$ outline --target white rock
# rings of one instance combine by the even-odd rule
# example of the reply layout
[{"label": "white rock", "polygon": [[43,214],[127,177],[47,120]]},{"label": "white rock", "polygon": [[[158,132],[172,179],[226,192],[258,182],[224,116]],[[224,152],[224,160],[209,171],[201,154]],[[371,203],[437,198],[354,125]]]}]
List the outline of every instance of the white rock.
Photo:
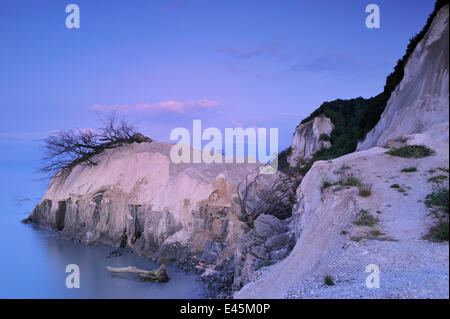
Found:
[{"label": "white rock", "polygon": [[311,158],[314,153],[323,148],[329,148],[332,144],[328,141],[320,140],[320,136],[323,134],[330,135],[330,134],[334,127],[330,119],[326,117],[319,116],[308,122],[300,125],[296,128],[291,145],[291,152],[288,158],[288,161],[291,166],[295,166],[299,158]]}]

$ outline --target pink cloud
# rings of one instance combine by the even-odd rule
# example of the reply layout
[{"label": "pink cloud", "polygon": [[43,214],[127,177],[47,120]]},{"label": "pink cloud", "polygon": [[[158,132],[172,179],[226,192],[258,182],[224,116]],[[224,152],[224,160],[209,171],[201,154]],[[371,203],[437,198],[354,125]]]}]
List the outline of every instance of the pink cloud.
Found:
[{"label": "pink cloud", "polygon": [[151,111],[155,112],[162,111],[166,111],[178,113],[185,113],[190,110],[201,108],[214,108],[219,106],[219,103],[217,101],[208,99],[200,99],[196,100],[192,100],[178,101],[173,100],[163,101],[151,104],[145,103],[141,103],[133,105],[125,104],[127,105],[114,105],[108,106],[96,104],[90,107],[92,110],[101,111],[109,111],[130,112]]},{"label": "pink cloud", "polygon": [[241,127],[241,128],[243,127],[243,123],[239,121],[235,120],[231,120],[231,123],[236,127]]},{"label": "pink cloud", "polygon": [[174,100],[170,100],[166,102],[160,102],[152,105],[158,109],[166,110],[179,113],[184,113],[185,111],[184,107],[185,105],[183,102],[173,101]]},{"label": "pink cloud", "polygon": [[201,99],[203,100],[198,100],[198,104],[199,106],[207,108],[212,107],[218,107],[219,105],[219,103],[217,101],[205,99]]},{"label": "pink cloud", "polygon": [[136,110],[140,111],[143,110],[147,110],[151,108],[151,105],[147,104],[136,104],[135,106]]},{"label": "pink cloud", "polygon": [[96,104],[91,106],[91,109],[99,111],[127,111],[132,107],[128,104],[124,105],[114,105],[108,106]]}]

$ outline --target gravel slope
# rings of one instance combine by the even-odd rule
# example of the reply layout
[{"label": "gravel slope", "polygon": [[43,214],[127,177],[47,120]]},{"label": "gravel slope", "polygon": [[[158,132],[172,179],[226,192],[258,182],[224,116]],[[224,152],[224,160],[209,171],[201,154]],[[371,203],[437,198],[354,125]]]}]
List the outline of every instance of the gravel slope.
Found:
[{"label": "gravel slope", "polygon": [[[403,299],[422,298],[449,298],[449,244],[441,244],[431,243],[419,240],[412,242],[393,242],[372,240],[359,243],[351,242],[342,255],[336,259],[328,267],[312,278],[296,284],[286,293],[285,298],[320,299],[343,299],[354,298],[359,299],[398,298]],[[367,288],[365,284],[368,275],[365,271],[365,267],[370,264],[377,264],[380,269],[380,288]],[[326,286],[324,280],[325,275],[330,275],[334,278],[335,286]]]}]

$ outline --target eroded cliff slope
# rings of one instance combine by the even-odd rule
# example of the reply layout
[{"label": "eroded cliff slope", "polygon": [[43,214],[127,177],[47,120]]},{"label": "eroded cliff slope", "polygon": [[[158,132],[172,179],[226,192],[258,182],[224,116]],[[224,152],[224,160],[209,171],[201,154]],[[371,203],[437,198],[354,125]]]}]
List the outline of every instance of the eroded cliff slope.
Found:
[{"label": "eroded cliff slope", "polygon": [[[56,230],[61,237],[78,240],[84,244],[101,243],[116,247],[129,248],[136,253],[146,256],[160,263],[176,262],[186,268],[199,271],[216,296],[227,297],[231,292],[232,286],[238,289],[251,278],[254,271],[270,260],[280,260],[288,254],[292,245],[285,222],[273,216],[261,216],[255,221],[251,218],[259,216],[243,216],[243,205],[249,213],[254,207],[261,204],[264,193],[282,174],[258,175],[261,164],[238,163],[206,164],[174,164],[169,157],[172,144],[152,142],[126,144],[107,150],[97,156],[95,166],[76,165],[64,180],[53,179],[45,195],[26,221],[42,224]],[[246,179],[252,181],[259,176],[248,193],[249,200],[243,204],[242,198],[246,189],[242,184]],[[253,230],[259,225],[276,230],[262,232]],[[269,238],[278,236],[275,243]],[[269,245],[263,245],[269,239]]]},{"label": "eroded cliff slope", "polygon": [[[448,118],[448,26],[449,6],[445,4],[436,15],[430,28],[411,56],[404,78],[389,101],[389,106],[383,114],[378,125],[360,147],[363,151],[356,152],[328,161],[316,161],[302,181],[297,191],[297,202],[293,210],[294,228],[298,239],[292,252],[286,259],[268,269],[260,279],[247,285],[235,294],[235,298],[281,298],[285,297],[304,298],[448,298],[448,266],[449,254],[448,243],[433,243],[423,238],[439,219],[423,201],[438,188],[446,187],[448,200],[449,127]],[[366,268],[370,263],[381,267],[381,288],[376,291],[365,287]],[[335,276],[336,288],[326,287],[323,279],[326,274]],[[391,147],[403,148],[404,152],[424,150],[424,154],[404,154],[400,152],[388,153]],[[370,147],[375,145],[385,145],[386,147]]]},{"label": "eroded cliff slope", "polygon": [[364,150],[377,145],[381,146],[390,140],[404,135],[423,132],[434,124],[448,122],[449,114],[449,55],[448,6],[438,12],[424,38],[416,47],[405,66],[403,79],[392,94],[378,124],[368,133],[364,141],[358,145],[357,150]]}]

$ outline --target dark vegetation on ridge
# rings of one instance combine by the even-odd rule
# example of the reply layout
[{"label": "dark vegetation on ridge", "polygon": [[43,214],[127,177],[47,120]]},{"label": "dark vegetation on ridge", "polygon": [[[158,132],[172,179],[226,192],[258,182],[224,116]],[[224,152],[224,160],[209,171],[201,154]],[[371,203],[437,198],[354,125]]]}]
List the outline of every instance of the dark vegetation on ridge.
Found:
[{"label": "dark vegetation on ridge", "polygon": [[[383,112],[392,93],[403,78],[405,66],[409,58],[419,42],[423,39],[438,11],[445,5],[449,3],[449,0],[437,0],[433,11],[429,17],[423,29],[411,39],[407,47],[405,55],[399,60],[392,73],[388,75],[384,89],[379,95],[367,99],[360,97],[347,100],[338,99],[330,102],[325,102],[309,116],[299,124],[303,124],[313,119],[318,116],[324,116],[329,117],[335,127],[330,135],[331,147],[327,149],[322,149],[315,153],[313,159],[306,165],[310,167],[315,160],[326,160],[336,158],[355,151],[357,146],[358,141],[364,139],[366,135],[378,122]],[[289,148],[282,151],[279,155],[279,166],[280,170],[285,171],[289,166],[286,160],[290,152]]]}]

